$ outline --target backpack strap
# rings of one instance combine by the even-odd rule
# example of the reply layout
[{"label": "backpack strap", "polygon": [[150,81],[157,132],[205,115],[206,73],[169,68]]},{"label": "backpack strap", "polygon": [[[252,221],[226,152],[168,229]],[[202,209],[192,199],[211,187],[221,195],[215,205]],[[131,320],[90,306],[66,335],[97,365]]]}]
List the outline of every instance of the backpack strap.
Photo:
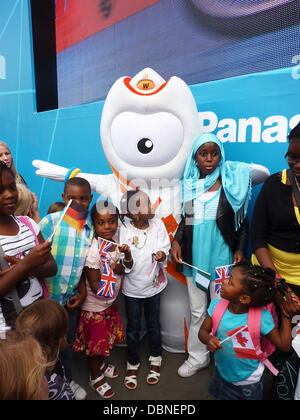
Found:
[{"label": "backpack strap", "polygon": [[25,216],[18,216],[18,219],[25,225],[30,229],[34,236],[36,245],[40,244],[36,234],[34,229],[31,223],[29,218]]},{"label": "backpack strap", "polygon": [[261,362],[276,376],[278,375],[278,371],[267,358],[267,354],[262,350],[261,345],[260,339],[261,323],[262,312],[263,308],[254,308],[249,308],[247,324],[249,333],[253,342],[257,356],[257,360]]},{"label": "backpack strap", "polygon": [[262,308],[256,308],[250,307],[248,313],[248,318],[247,322],[248,330],[252,339],[253,343],[255,347],[261,349],[260,338],[261,324]]},{"label": "backpack strap", "polygon": [[[29,228],[34,236],[35,240],[35,244],[38,245],[39,243],[39,241],[31,222],[30,223],[30,218],[26,216],[18,216],[18,218],[23,224]],[[41,282],[43,293],[44,298],[49,298],[49,290],[46,281],[43,279],[41,279]]]},{"label": "backpack strap", "polygon": [[224,314],[228,307],[229,303],[229,301],[225,299],[221,299],[216,306],[212,314],[212,333],[211,331],[212,336],[215,336],[217,330],[220,322]]}]

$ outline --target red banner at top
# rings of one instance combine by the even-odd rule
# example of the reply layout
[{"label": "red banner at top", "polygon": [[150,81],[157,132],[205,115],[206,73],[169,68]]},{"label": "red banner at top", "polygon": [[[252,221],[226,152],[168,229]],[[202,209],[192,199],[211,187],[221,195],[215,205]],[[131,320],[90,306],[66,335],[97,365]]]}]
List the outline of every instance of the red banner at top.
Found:
[{"label": "red banner at top", "polygon": [[56,45],[57,53],[104,29],[132,15],[157,3],[162,0],[132,0],[128,1],[122,0],[56,0]]}]

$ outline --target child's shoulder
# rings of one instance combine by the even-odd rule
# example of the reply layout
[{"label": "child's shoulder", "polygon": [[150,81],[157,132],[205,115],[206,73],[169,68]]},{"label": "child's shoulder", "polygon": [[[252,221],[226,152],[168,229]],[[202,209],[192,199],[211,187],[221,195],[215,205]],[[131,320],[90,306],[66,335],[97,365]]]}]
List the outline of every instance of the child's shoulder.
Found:
[{"label": "child's shoulder", "polygon": [[208,311],[209,316],[212,316],[212,314],[216,307],[218,303],[222,300],[221,298],[217,298],[217,299],[212,300],[209,306],[207,311]]}]

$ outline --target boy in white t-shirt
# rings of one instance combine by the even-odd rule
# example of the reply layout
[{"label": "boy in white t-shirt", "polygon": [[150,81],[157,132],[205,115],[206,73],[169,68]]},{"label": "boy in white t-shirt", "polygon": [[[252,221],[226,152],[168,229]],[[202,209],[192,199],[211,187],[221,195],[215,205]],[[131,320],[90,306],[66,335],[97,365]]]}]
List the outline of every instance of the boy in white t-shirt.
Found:
[{"label": "boy in white t-shirt", "polygon": [[[160,311],[160,294],[167,284],[167,278],[165,270],[167,257],[170,247],[170,240],[164,225],[160,219],[154,217],[149,197],[143,191],[129,191],[121,198],[121,214],[129,217],[120,228],[120,243],[130,245],[133,263],[131,270],[126,270],[124,275],[122,292],[125,296],[127,319],[126,333],[127,337],[127,372],[124,384],[129,389],[135,389],[137,385],[136,372],[140,364],[140,360],[138,348],[142,309],[144,307],[147,329],[149,337],[150,363],[150,371],[147,377],[148,384],[155,384],[159,382],[162,350],[159,315]],[[130,262],[124,260],[125,264]]]}]

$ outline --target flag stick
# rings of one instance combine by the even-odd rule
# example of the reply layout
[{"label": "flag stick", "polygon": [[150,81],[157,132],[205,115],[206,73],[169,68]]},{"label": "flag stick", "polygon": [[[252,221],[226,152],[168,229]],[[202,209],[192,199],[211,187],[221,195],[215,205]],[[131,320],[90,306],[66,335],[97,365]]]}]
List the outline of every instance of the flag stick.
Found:
[{"label": "flag stick", "polygon": [[[235,336],[247,328],[247,325],[244,326],[240,329],[230,336],[229,336],[220,342],[220,344],[222,344],[228,340]],[[208,350],[205,354],[205,355],[209,353],[210,353]]]},{"label": "flag stick", "polygon": [[121,246],[119,244],[110,240],[102,238],[103,237],[98,236],[99,239],[109,242],[118,246]]},{"label": "flag stick", "polygon": [[234,264],[230,264],[228,265],[227,265],[216,267],[217,270],[217,268],[226,267],[230,267],[236,265]]},{"label": "flag stick", "polygon": [[197,267],[187,263],[183,261],[182,262],[182,263],[201,272],[204,274],[206,274],[206,275],[211,277],[211,273],[205,272],[207,271],[201,270],[201,269]]},{"label": "flag stick", "polygon": [[54,235],[63,218],[65,215],[73,200],[71,199],[68,203],[61,216],[52,233],[48,239],[46,239],[50,242],[51,242]]}]

